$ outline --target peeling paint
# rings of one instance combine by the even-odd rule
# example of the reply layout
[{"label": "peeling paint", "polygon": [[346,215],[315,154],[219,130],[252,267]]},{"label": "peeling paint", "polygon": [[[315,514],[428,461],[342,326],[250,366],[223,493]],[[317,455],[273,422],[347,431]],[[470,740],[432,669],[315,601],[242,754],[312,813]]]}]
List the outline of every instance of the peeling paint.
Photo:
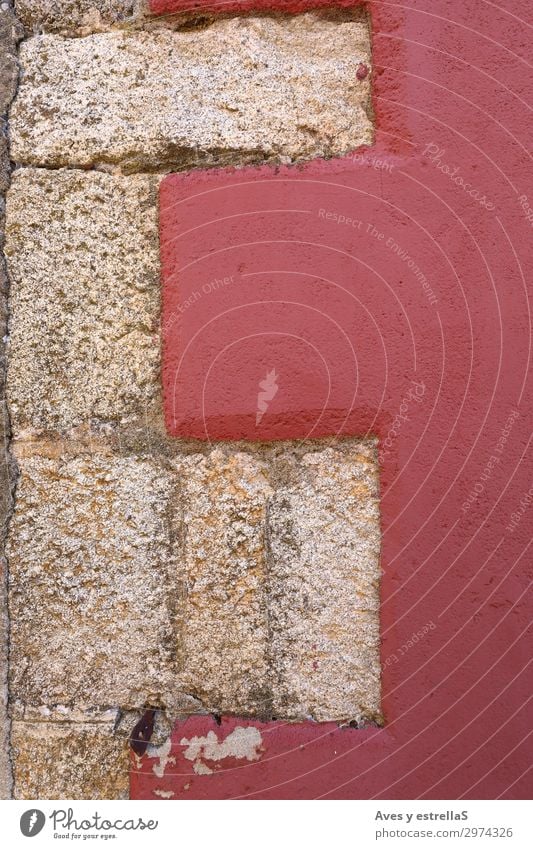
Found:
[{"label": "peeling paint", "polygon": [[165,770],[168,764],[173,765],[177,762],[174,756],[170,756],[171,748],[172,744],[170,736],[166,741],[159,746],[155,746],[149,745],[147,751],[147,755],[152,758],[158,758],[159,762],[153,765],[152,769],[155,775],[160,778],[164,777]]},{"label": "peeling paint", "polygon": [[214,770],[207,766],[204,762],[200,760],[196,760],[193,765],[193,769],[196,774],[201,775],[208,775],[213,774]]},{"label": "peeling paint", "polygon": [[226,758],[245,759],[249,761],[258,760],[261,756],[260,748],[262,743],[262,737],[258,729],[254,726],[244,727],[238,726],[223,740],[219,742],[218,738],[214,731],[209,731],[207,735],[203,737],[194,736],[190,739],[184,737],[180,741],[180,745],[187,747],[183,754],[185,758],[194,762],[193,770],[198,774],[210,774],[214,771],[205,765],[204,760],[215,761],[220,761]]},{"label": "peeling paint", "polygon": [[175,794],[175,792],[171,790],[163,790],[159,788],[155,788],[153,792],[157,796],[164,799],[168,799],[172,798]]}]

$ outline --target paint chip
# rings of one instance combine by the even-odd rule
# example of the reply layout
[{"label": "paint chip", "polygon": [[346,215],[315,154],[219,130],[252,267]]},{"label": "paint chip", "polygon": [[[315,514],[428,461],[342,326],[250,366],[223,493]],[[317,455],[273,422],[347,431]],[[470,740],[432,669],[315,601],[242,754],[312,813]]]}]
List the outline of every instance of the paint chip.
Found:
[{"label": "paint chip", "polygon": [[172,744],[170,736],[165,742],[158,747],[149,745],[147,752],[148,756],[152,758],[158,758],[160,762],[153,765],[152,770],[157,777],[162,778],[164,775],[167,764],[175,765],[176,761],[175,756],[170,756],[171,748]]},{"label": "paint chip", "polygon": [[244,759],[250,761],[258,760],[261,756],[260,751],[262,740],[259,730],[255,726],[243,727],[238,726],[223,740],[219,742],[217,735],[211,729],[205,737],[195,736],[189,739],[184,737],[180,741],[180,745],[187,747],[183,753],[185,758],[194,762],[193,767],[195,773],[201,775],[212,774],[213,770],[205,764],[205,760],[218,762],[226,758]]},{"label": "paint chip", "polygon": [[175,792],[171,790],[164,790],[157,788],[154,791],[154,795],[164,799],[168,799],[172,798],[175,794]]}]

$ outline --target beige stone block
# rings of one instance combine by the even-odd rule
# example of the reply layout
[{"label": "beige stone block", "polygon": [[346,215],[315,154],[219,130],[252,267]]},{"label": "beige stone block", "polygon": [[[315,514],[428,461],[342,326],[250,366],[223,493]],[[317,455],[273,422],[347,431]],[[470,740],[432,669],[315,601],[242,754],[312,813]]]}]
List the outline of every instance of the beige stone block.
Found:
[{"label": "beige stone block", "polygon": [[28,705],[141,707],[160,704],[168,693],[171,670],[175,654],[176,605],[180,590],[176,587],[172,528],[168,516],[173,480],[156,461],[90,455],[69,459],[51,459],[37,456],[21,459],[15,510],[6,547],[9,561],[11,630],[10,657],[10,698]]},{"label": "beige stone block", "polygon": [[136,418],[143,419],[159,401],[159,273],[156,187],[153,178],[138,176],[125,178],[104,174],[65,170],[50,172],[38,169],[24,169],[14,174],[7,202],[6,247],[11,284],[11,309],[7,392],[14,433],[29,429],[64,430],[93,420],[123,422]]},{"label": "beige stone block", "polygon": [[226,712],[248,714],[269,713],[271,702],[268,674],[268,622],[265,561],[266,514],[268,498],[272,491],[267,478],[267,465],[259,459],[244,453],[225,454],[216,449],[207,456],[195,455],[176,462],[182,488],[183,566],[182,580],[186,588],[186,601],[180,650],[181,664],[180,683],[185,691],[200,699],[205,708],[218,713]]},{"label": "beige stone block", "polygon": [[173,169],[195,166],[268,160],[283,161],[340,154],[373,140],[370,100],[370,75],[359,81],[355,75],[360,62],[370,65],[369,20],[357,10],[352,19],[315,14],[281,17],[239,17],[219,19],[206,28],[193,30],[116,31],[68,39],[49,34],[32,37],[21,45],[20,55],[23,71],[18,94],[10,113],[11,155],[15,162],[53,167],[116,164],[126,170]]},{"label": "beige stone block", "polygon": [[129,795],[129,757],[126,737],[114,734],[114,724],[108,721],[79,723],[61,722],[25,722],[15,721],[12,726],[12,746],[16,799],[127,799]]},{"label": "beige stone block", "polygon": [[279,488],[269,504],[269,604],[274,714],[283,718],[349,721],[375,720],[380,716],[379,597],[380,533],[377,446],[370,441],[362,441],[303,455],[297,467],[298,480]]}]

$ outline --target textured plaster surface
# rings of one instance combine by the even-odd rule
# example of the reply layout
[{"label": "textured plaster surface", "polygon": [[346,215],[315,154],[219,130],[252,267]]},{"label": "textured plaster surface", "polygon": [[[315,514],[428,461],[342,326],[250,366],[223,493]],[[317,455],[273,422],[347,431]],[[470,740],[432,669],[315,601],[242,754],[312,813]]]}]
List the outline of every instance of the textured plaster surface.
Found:
[{"label": "textured plaster surface", "polygon": [[70,170],[53,172],[37,169],[23,169],[15,173],[7,200],[6,251],[11,282],[11,305],[8,378],[8,398],[14,433],[30,429],[63,430],[97,419],[122,422],[145,416],[158,397],[159,343],[158,337],[159,305],[156,188],[154,178],[138,176],[128,178]]},{"label": "textured plaster surface", "polygon": [[358,81],[356,74],[359,63],[370,64],[370,39],[366,18],[332,20],[313,14],[282,18],[233,18],[218,20],[206,28],[193,31],[109,32],[70,40],[54,35],[38,35],[23,43],[20,55],[23,71],[19,94],[11,110],[12,158],[19,163],[59,167],[110,163],[128,170],[174,168],[263,160],[286,161],[338,154],[372,141],[370,109],[370,76]]}]

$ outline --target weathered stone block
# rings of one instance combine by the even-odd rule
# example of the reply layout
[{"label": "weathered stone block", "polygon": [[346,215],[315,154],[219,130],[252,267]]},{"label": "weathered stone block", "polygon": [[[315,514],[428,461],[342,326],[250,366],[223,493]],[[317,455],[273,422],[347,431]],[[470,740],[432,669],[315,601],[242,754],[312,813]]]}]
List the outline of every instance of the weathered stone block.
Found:
[{"label": "weathered stone block", "polygon": [[226,18],[195,31],[108,32],[70,40],[48,34],[27,39],[20,51],[23,73],[18,96],[11,110],[12,159],[23,164],[88,167],[97,163],[115,163],[128,170],[174,168],[271,159],[277,161],[340,154],[372,140],[370,109],[370,75],[360,81],[356,74],[359,63],[370,64],[370,38],[367,18],[355,11],[353,20],[311,14],[289,17]]},{"label": "weathered stone block", "polygon": [[138,176],[127,178],[98,173],[23,169],[15,174],[7,197],[6,250],[11,280],[11,313],[7,396],[15,433],[28,429],[63,430],[96,419],[108,421],[124,421],[145,415],[159,395],[159,304],[156,187],[152,178]]},{"label": "weathered stone block", "polygon": [[129,792],[129,757],[126,737],[114,734],[114,723],[109,721],[80,723],[60,722],[25,722],[15,721],[12,726],[12,742],[16,799],[127,799]]},{"label": "weathered stone block", "polygon": [[183,578],[187,590],[182,639],[180,680],[185,691],[194,693],[208,709],[218,713],[227,711],[246,714],[268,712],[272,704],[268,679],[268,641],[269,637],[266,588],[265,540],[267,501],[272,491],[267,478],[267,465],[258,458],[242,453],[225,456],[222,451],[215,450],[206,457],[197,455],[178,461],[177,466],[182,482],[182,514],[184,535]]},{"label": "weathered stone block", "polygon": [[362,441],[342,450],[328,449],[303,455],[297,468],[298,480],[279,489],[269,503],[269,605],[274,715],[285,718],[313,718],[320,721],[378,719],[380,715],[379,600],[380,527],[377,447],[369,441]]},{"label": "weathered stone block", "polygon": [[293,443],[248,450],[225,446],[189,455],[178,454],[161,465],[155,461],[93,455],[64,459],[20,455],[21,475],[8,544],[12,622],[11,647],[11,695],[24,705],[139,708],[159,704],[179,713],[205,711],[295,720],[307,718],[359,722],[380,717],[379,615],[379,569],[380,537],[376,446],[373,440],[346,440],[327,448],[317,442],[303,447]]},{"label": "weathered stone block", "polygon": [[175,573],[171,526],[166,515],[172,494],[172,479],[156,462],[89,455],[67,460],[37,457],[21,459],[15,511],[11,524],[7,550],[10,566],[11,657],[10,669],[11,697],[29,705],[69,705],[137,707],[160,704],[163,692],[168,692],[168,678],[175,651],[173,608],[178,593],[172,578]]},{"label": "weathered stone block", "polygon": [[299,719],[364,721],[380,718],[379,601],[380,533],[377,451],[375,440],[351,440],[334,447],[306,451],[291,444],[263,455],[229,454],[217,449],[206,458],[196,455],[181,461],[183,523],[187,598],[183,619],[181,687],[200,699],[208,711]]}]

